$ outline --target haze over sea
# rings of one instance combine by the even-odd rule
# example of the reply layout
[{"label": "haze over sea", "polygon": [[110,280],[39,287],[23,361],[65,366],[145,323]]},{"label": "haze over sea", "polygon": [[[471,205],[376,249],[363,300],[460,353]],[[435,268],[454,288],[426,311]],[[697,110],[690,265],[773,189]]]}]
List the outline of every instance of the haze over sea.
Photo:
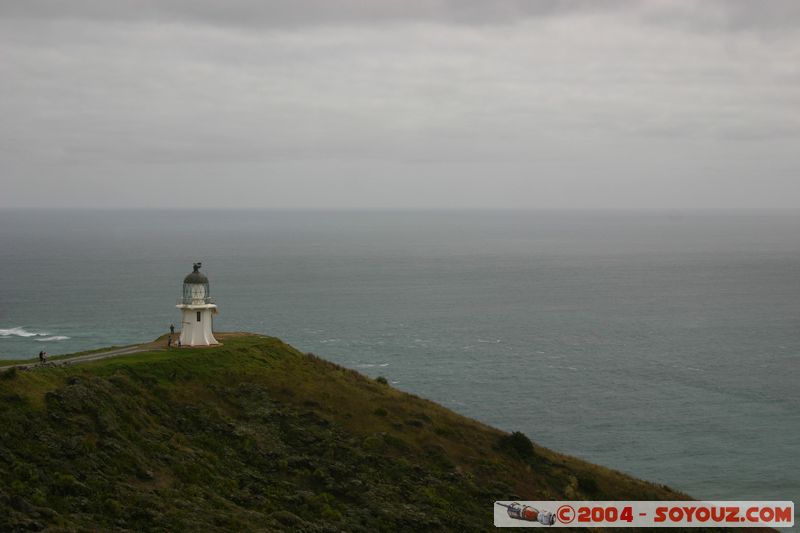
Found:
[{"label": "haze over sea", "polygon": [[800,212],[698,212],[438,211],[400,212],[160,211],[0,211],[0,358],[33,358],[41,348],[53,354],[152,340],[180,320],[174,304],[193,261],[201,261],[220,309],[215,329],[263,332],[372,376],[385,375],[394,385],[506,430],[522,430],[537,443],[709,499],[800,499],[800,252]]}]

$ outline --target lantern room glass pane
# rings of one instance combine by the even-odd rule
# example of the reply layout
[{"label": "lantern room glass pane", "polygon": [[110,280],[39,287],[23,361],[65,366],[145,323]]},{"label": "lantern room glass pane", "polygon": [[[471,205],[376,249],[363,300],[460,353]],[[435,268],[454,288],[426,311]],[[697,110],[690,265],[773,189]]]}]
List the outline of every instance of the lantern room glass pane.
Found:
[{"label": "lantern room glass pane", "polygon": [[184,283],[182,299],[184,304],[198,304],[209,303],[211,302],[209,284],[207,283]]}]

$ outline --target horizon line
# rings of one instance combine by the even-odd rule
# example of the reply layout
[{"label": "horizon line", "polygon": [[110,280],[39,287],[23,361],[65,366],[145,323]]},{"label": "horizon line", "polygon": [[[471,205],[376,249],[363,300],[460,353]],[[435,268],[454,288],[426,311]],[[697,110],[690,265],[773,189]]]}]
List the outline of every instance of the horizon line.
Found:
[{"label": "horizon line", "polygon": [[666,206],[662,207],[542,207],[492,207],[470,206],[446,207],[434,206],[430,207],[410,206],[387,207],[379,206],[352,206],[334,207],[312,206],[283,207],[271,206],[246,206],[242,207],[224,206],[182,206],[176,207],[156,206],[5,206],[0,206],[0,211],[94,211],[98,212],[121,211],[174,211],[178,212],[199,211],[263,211],[286,212],[559,212],[719,212],[777,212],[800,211],[800,206],[786,207],[742,206],[721,207],[717,206],[707,207]]}]

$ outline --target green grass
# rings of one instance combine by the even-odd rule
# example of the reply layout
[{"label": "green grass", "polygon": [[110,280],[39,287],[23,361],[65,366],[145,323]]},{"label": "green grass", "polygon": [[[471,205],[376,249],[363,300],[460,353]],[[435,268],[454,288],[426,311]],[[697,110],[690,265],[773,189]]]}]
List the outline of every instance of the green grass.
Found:
[{"label": "green grass", "polygon": [[322,531],[412,531],[445,530],[482,531],[492,528],[492,502],[499,499],[688,499],[684,494],[536,446],[529,448],[524,435],[508,434],[456,414],[440,406],[288,346],[277,339],[253,335],[224,336],[222,347],[145,352],[78,365],[0,372],[0,531],[264,531],[287,530]]}]

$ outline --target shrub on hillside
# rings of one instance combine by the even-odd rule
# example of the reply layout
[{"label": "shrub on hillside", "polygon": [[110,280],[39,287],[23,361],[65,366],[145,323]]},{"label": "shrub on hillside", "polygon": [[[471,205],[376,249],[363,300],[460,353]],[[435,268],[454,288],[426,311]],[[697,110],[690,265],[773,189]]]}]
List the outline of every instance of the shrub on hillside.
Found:
[{"label": "shrub on hillside", "polygon": [[532,458],[534,455],[534,446],[530,439],[523,433],[516,431],[508,435],[501,437],[499,444],[500,449],[505,452],[523,459]]},{"label": "shrub on hillside", "polygon": [[578,488],[583,492],[590,495],[599,493],[599,487],[595,479],[591,477],[586,474],[578,474],[577,477],[578,484]]}]

